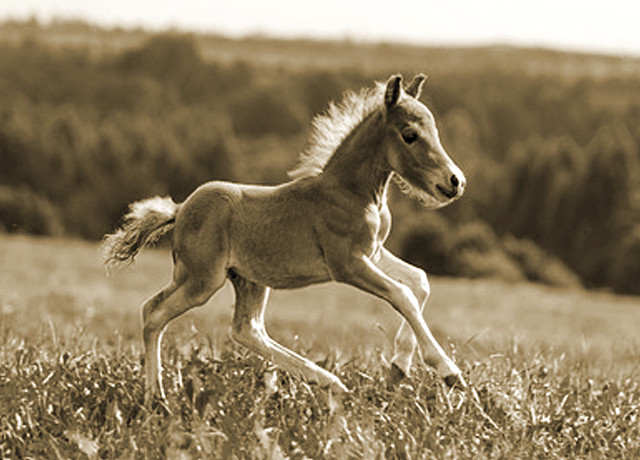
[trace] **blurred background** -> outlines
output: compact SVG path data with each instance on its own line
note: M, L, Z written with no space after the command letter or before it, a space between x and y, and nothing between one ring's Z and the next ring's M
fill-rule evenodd
M179 202L203 182L218 179L265 184L283 183L307 142L311 119L346 90L357 90L400 71L408 80L418 71L430 75L422 99L436 115L444 146L468 176L468 191L462 200L439 212L427 212L394 190L392 201L394 227L389 245L395 253L435 275L537 282L556 286L593 288L640 296L640 36L634 2L504 1L412 2L401 4L349 1L302 2L294 1L177 2L173 3L4 0L0 5L0 233L21 233L96 241L119 225L130 202L154 195L170 195Z

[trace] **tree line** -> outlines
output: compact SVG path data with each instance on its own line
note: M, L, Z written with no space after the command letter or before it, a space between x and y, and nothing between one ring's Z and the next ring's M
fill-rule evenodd
M155 194L169 194L179 201L204 181L216 179L264 183L282 182L305 145L311 118L348 89L355 90L389 75L360 68L285 67L236 59L230 62L204 58L193 35L154 35L138 47L96 56L81 48L54 48L35 40L0 44L0 226L4 231L69 235L96 240L116 226L130 202ZM422 98L436 114L444 144L469 177L468 194L453 206L436 213L415 209L413 203L394 197L394 230L391 245L405 257L437 274L456 276L492 276L570 286L608 287L620 292L640 294L640 180L639 176L640 108L640 77L594 79L532 74L521 68L467 70L462 66L432 73ZM429 63L416 63L400 69L408 79L417 71L429 71Z

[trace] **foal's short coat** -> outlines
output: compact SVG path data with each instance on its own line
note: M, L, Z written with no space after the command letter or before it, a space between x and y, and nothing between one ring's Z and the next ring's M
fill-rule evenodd
M425 272L397 258L383 246L391 228L391 217L387 204L387 192L391 178L395 177L403 189L431 208L448 205L463 193L466 179L441 146L432 113L418 100L425 77L420 74L403 90L400 76L391 77L387 84L346 96L340 105L331 105L327 115L315 118L312 145L302 156L300 166L290 174L295 180L275 187L242 185L222 182L210 182L200 187L180 206L168 199L156 198L134 204L123 228L104 240L107 261L131 261L140 249L166 231L173 228L172 251L174 266L173 279L164 289L144 303L142 311L146 366L147 401L153 394L165 398L162 385L160 344L163 332L170 321L192 308L204 304L229 279L234 286L236 298L232 335L235 340L294 374L338 390L347 390L337 377L272 340L264 328L264 312L270 288L287 289L331 281L347 283L387 300L405 319L396 337L392 365L397 375L408 374L416 344L423 356L436 354L438 371L449 382L464 383L459 369L436 342L423 318L422 311L429 295L429 286Z

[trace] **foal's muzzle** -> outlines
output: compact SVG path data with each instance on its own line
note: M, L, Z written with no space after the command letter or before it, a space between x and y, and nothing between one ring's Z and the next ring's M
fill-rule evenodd
M461 172L454 172L449 178L448 183L438 184L436 185L436 189L443 195L448 199L453 199L460 196L464 191L466 180L464 176Z

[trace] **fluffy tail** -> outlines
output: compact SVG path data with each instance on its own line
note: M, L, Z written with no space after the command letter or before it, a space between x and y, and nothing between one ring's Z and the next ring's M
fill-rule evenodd
M113 234L105 235L101 249L106 267L115 266L124 263L131 264L142 248L157 242L160 237L172 229L175 223L175 219L179 206L169 198L154 197L149 199L134 203L130 207L130 212L125 216L123 226Z

